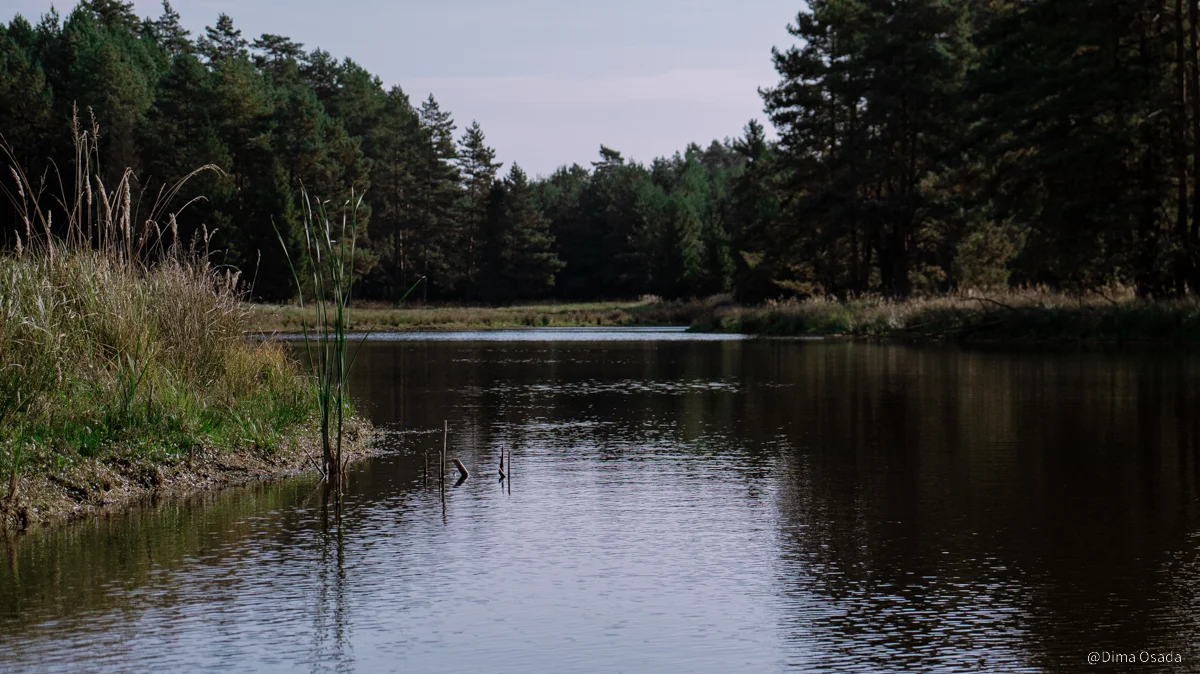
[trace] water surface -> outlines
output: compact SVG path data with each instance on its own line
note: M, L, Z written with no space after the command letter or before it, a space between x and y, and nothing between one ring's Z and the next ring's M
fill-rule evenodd
M206 495L9 542L0 569L0 671L152 670L156 669L563 672L568 671L1071 671L1085 669L1089 651L1175 653L1184 661L1161 671L1200 670L1200 515L1199 511L1200 358L1180 353L1023 352L704 338L676 332L539 330L501 338L504 332L388 337L365 346L353 386L365 412L388 431L390 455L355 466L339 526L312 478L303 478ZM442 420L449 421L451 450L475 475L442 499L435 479L424 482L425 455L440 448ZM501 446L513 450L512 480L500 483L496 471Z

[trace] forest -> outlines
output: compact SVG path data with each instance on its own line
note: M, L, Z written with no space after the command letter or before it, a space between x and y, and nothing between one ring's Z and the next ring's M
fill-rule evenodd
M279 242L301 248L302 192L336 205L365 194L356 219L355 295L394 302L416 283L418 300L505 303L534 299L689 298L729 293L745 304L786 297L910 296L1017 287L1076 292L1130 288L1143 297L1187 296L1200 285L1200 0L810 0L787 28L795 44L762 47L780 79L760 92L773 134L755 120L729 138L693 145L644 165L602 145L590 166L565 165L548 176L532 176L498 158L479 122L459 122L431 96L418 102L353 61L278 35L245 36L224 13L200 35L189 34L167 0L159 17L142 18L120 0L85 0L64 17L52 11L34 23L18 15L0 29L0 132L11 156L31 176L47 176L48 189L37 197L53 210L58 177L76 171L73 124L100 130L102 153L98 183L113 184L129 169L145 193L153 196L203 165L219 167L190 179L176 200L188 204L176 223L181 240L210 236L214 263L240 268L246 292L258 300L288 301L296 290ZM0 241L10 249L31 235L16 209L0 208ZM5 176L3 190L13 200L16 184Z

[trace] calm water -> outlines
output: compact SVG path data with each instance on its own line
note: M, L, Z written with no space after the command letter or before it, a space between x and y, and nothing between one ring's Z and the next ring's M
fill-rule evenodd
M354 467L341 527L334 523L312 478L298 479L184 500L5 544L0 563L0 671L193 669L452 672L1053 671L1086 670L1088 653L1176 653L1183 662L1135 671L1200 671L1200 358L1184 354L979 351L856 344L696 339L677 333L540 331L515 341L497 333L379 340L363 349L355 388L363 407L389 434L391 455ZM441 500L435 481L423 486L423 452L440 447L442 419L449 420L451 449L475 474ZM513 448L513 480L496 481L500 446Z

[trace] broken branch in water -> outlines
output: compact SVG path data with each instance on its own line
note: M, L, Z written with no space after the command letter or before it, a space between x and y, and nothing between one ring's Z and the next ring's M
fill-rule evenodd
M464 480L468 478L470 474L466 467L462 463L458 458L452 458L451 461L459 471L461 476L461 479Z

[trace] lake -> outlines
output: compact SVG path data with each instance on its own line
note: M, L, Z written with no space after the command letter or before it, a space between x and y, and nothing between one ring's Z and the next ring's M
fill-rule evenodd
M543 330L524 332L381 335L362 349L352 387L361 410L386 431L387 455L353 466L339 525L310 476L172 501L0 544L0 671L45 671L182 669L461 672L680 672L1073 671L1087 668L1087 658L1139 658L1168 660L1136 671L1200 671L1200 357L1181 352L979 349L769 340L650 330ZM425 476L426 453L435 461L448 421L450 452L473 472L460 487ZM511 480L498 480L500 448L512 450Z

